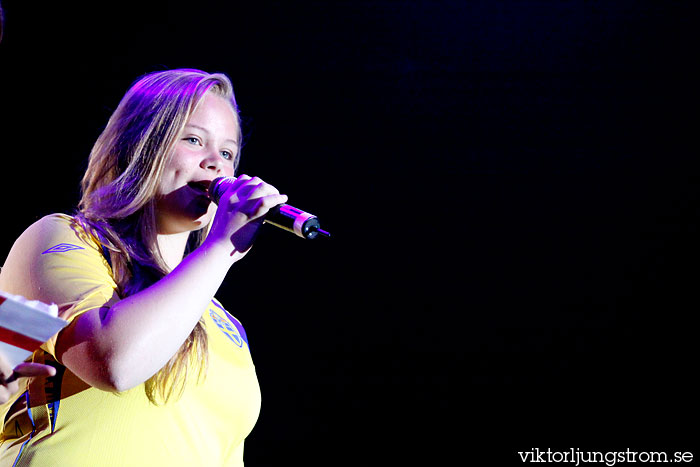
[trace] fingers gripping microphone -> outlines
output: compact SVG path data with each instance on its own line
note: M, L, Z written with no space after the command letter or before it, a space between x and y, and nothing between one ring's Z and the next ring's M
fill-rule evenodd
M264 222L288 231L297 235L303 238L311 239L316 238L319 234L323 236L330 237L329 232L321 229L318 217L286 204L281 204L270 209L268 213L265 215ZM211 182L208 189L208 195L213 202L217 204L223 194L231 185L236 179L235 177L218 177Z

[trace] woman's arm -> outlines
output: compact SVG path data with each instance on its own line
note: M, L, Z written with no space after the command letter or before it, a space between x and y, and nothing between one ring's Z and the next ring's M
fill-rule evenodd
M201 247L189 255L165 277L149 287L118 302L110 308L97 308L83 313L59 334L56 346L56 357L68 368L87 383L102 390L121 391L129 389L147 380L168 362L189 335L222 282L230 266L248 252L263 217L271 207L286 201L286 196L278 194L277 190L256 178L242 176L222 197L209 235Z

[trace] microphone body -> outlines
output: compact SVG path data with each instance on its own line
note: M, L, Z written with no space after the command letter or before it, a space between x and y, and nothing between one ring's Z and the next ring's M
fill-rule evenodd
M320 224L318 218L314 215L303 211L287 204L280 204L270 209L264 218L264 222L285 230L303 238L310 239L316 238L320 234L328 237L331 235L326 231L320 229ZM237 178L233 177L219 177L211 181L208 190L208 195L213 202L217 204L223 194Z

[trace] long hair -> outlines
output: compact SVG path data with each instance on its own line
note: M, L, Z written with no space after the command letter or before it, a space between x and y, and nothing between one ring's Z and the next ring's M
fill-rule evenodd
M207 91L229 100L240 123L237 107L230 80L224 74L209 74L199 70L178 69L147 74L136 81L122 99L93 147L82 183L82 195L75 218L86 230L96 235L110 252L112 270L119 294L123 298L138 293L170 272L158 248L155 209L157 192L163 171L168 162L174 146L188 119ZM184 343L168 363L145 383L146 394L153 404L165 403L173 396L180 397L183 393L188 376L194 372L198 381L205 376L208 357L208 340L201 319ZM188 251L201 245L209 229L210 225L190 234ZM236 157L234 168L238 165L240 153Z

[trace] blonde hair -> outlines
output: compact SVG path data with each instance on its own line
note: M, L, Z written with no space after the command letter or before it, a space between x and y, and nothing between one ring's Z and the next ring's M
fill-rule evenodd
M93 147L82 183L82 195L75 218L88 231L96 235L110 252L111 265L119 295L123 298L146 288L167 274L169 270L159 250L156 238L155 200L163 171L168 163L173 148L188 119L206 93L211 92L228 100L232 106L240 127L240 120L231 82L225 74L211 74L192 69L178 69L147 74L136 81L122 99ZM146 394L153 404L166 403L172 396L181 397L190 372L195 372L198 382L205 375L208 357L208 340L202 319L168 363L145 383ZM201 244L210 228L206 227L189 235L188 250L194 249ZM238 165L240 153L236 156L234 168Z

